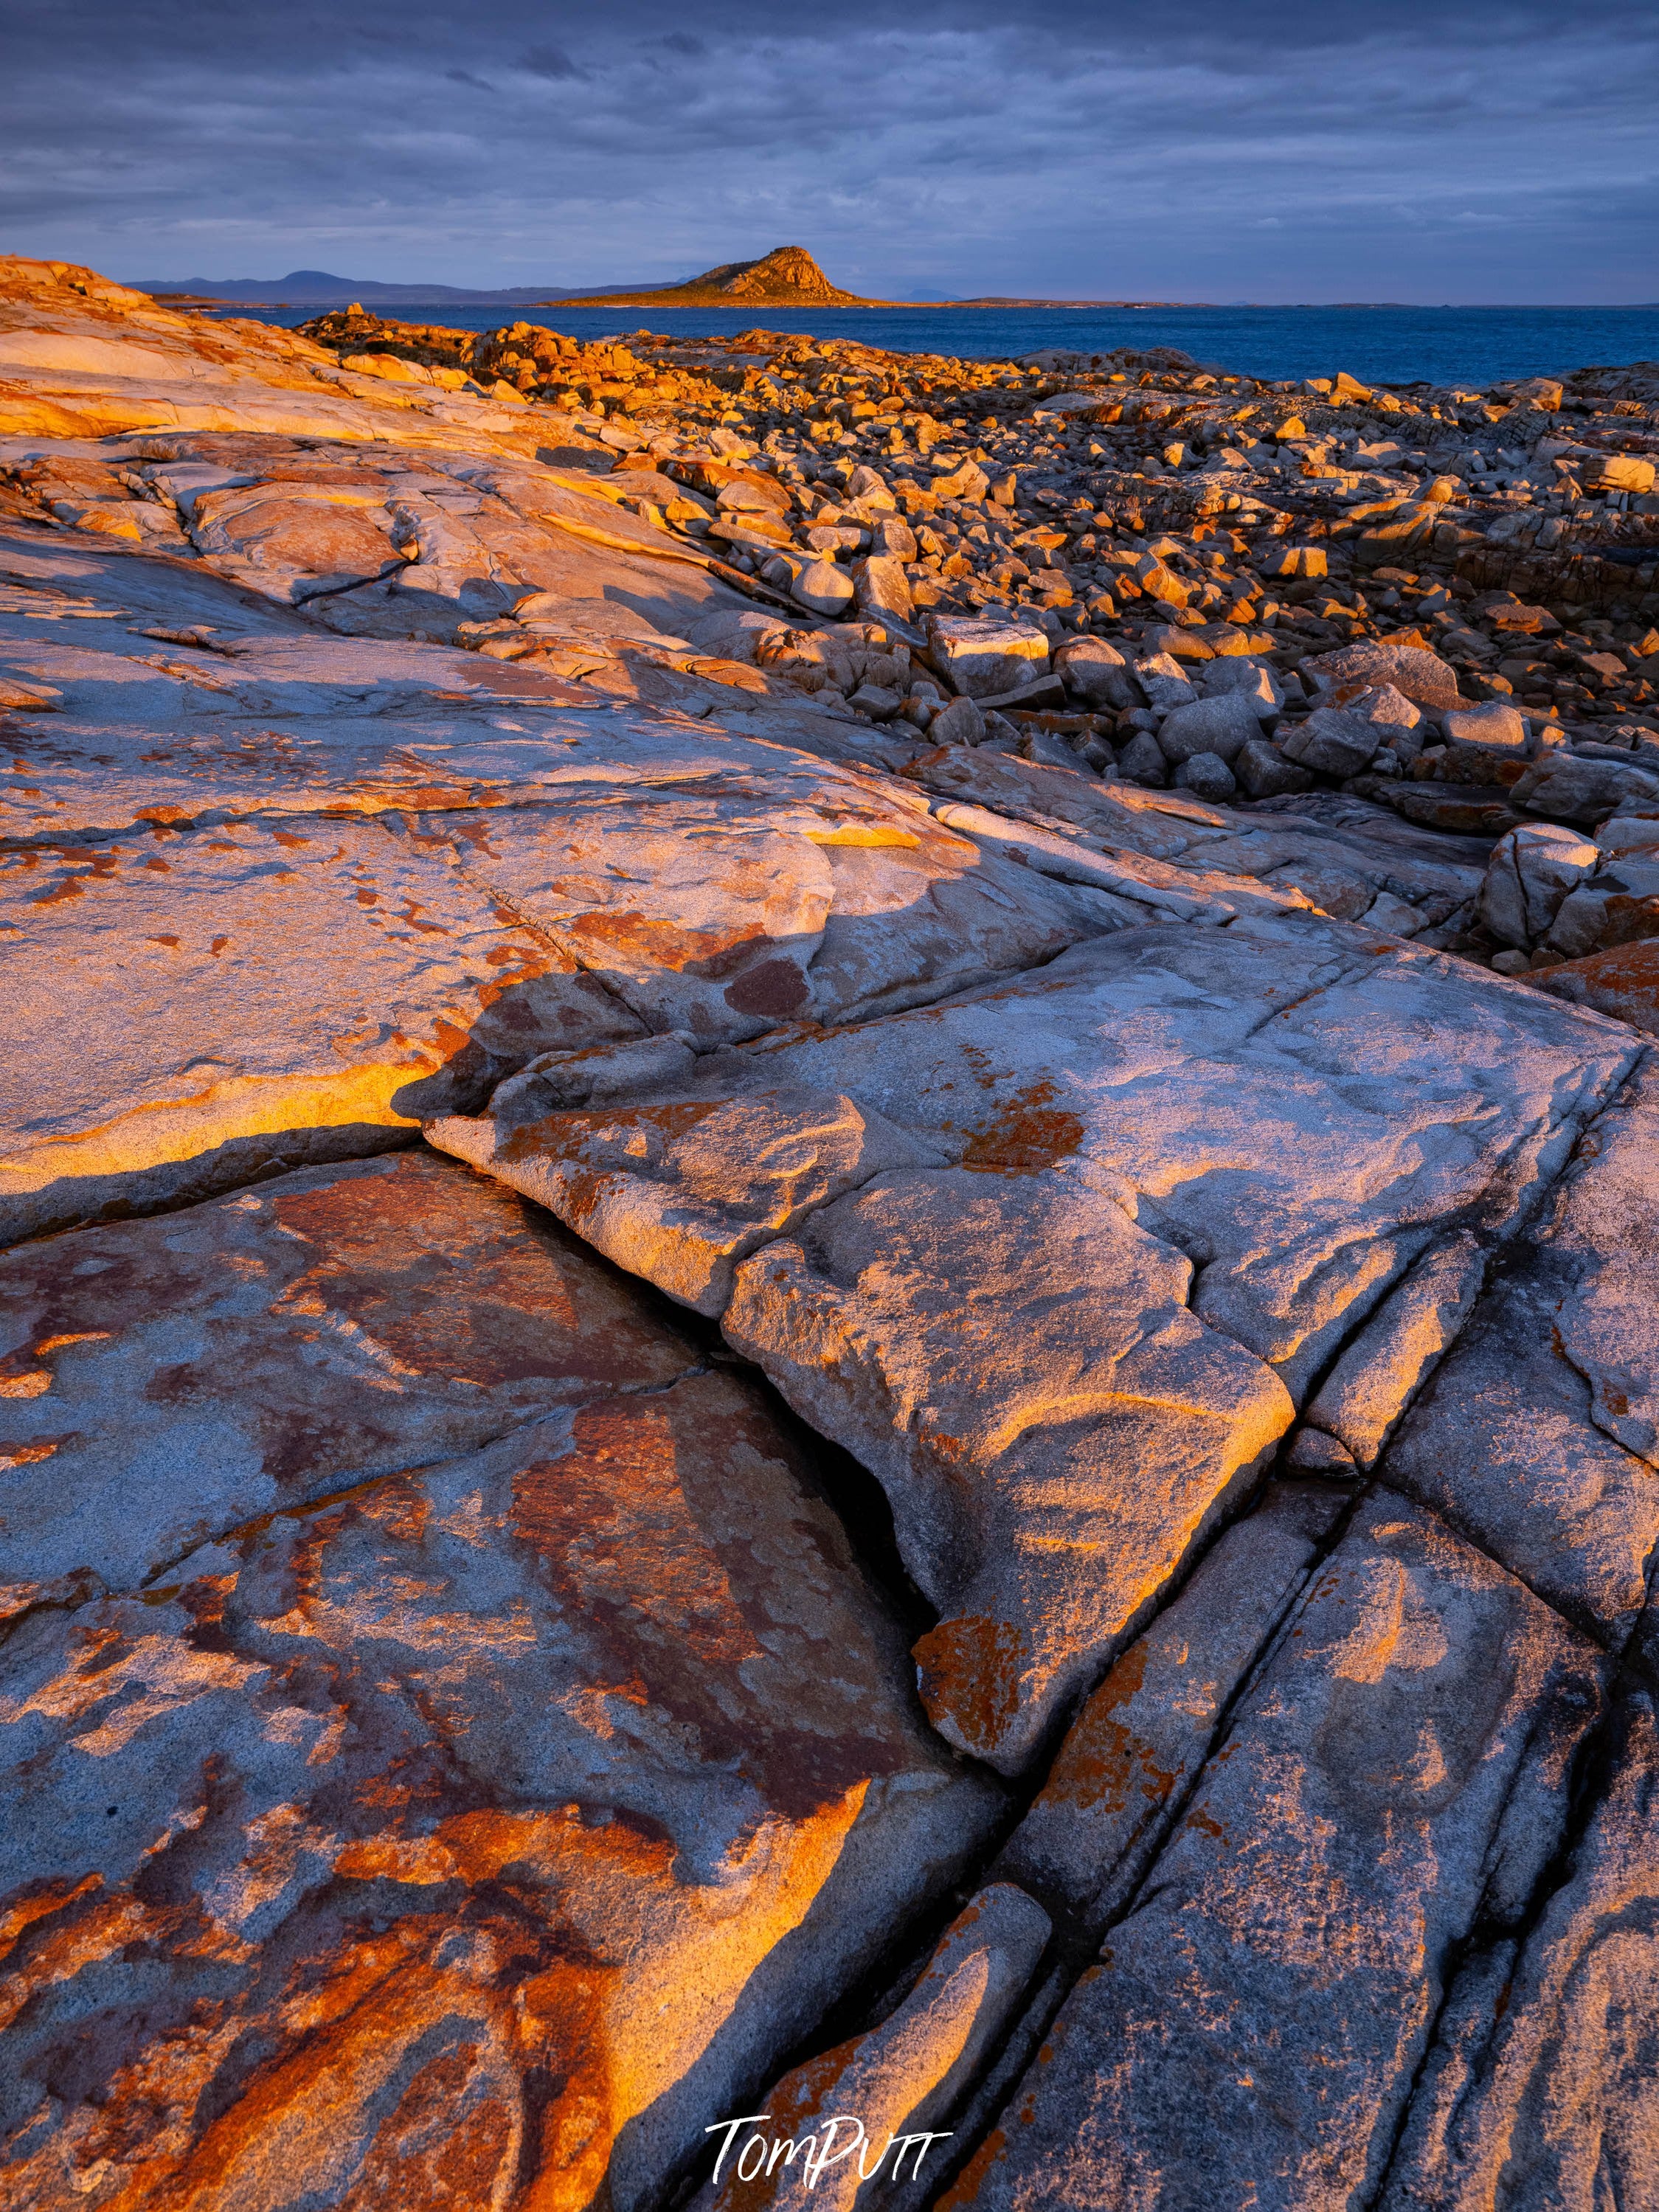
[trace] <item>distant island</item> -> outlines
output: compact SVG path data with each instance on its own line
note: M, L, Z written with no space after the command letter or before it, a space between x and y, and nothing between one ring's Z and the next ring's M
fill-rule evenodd
M908 309L924 312L941 308L1160 308L1206 303L1127 299L1065 299L984 295L962 299L886 300L859 295L835 285L806 248L783 246L754 259L718 265L672 286L617 285L573 290L544 285L489 289L348 279L321 270L299 270L275 280L188 278L138 280L132 287L170 305L343 306L356 303L377 307L437 305L476 308L544 307L611 307L632 306Z
M562 298L560 304L575 307L647 306L669 307L702 306L927 309L946 308L1164 307L1186 303L1119 300L1067 300L982 295L960 299L894 301L864 297L835 287L807 249L784 246L755 260L720 265L674 286L625 293L610 291Z
M783 246L756 259L719 265L676 285L618 295L609 291L572 298L562 303L575 306L684 306L887 307L915 304L869 299L835 287L807 249Z

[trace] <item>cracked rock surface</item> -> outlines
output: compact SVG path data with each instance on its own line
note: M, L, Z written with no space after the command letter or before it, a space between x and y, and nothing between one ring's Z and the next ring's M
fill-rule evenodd
M1516 458L1421 485L1474 404L1330 386L1297 403L1164 357L952 366L757 333L719 347L584 349L520 325L477 342L349 313L300 333L178 316L82 269L0 262L0 939L12 1045L0 1083L0 2172L8 2203L74 2212L760 2212L800 2203L1174 2212L1595 2212L1659 2204L1659 1113L1645 958L1659 797L1641 728L1544 715L1576 696L1641 709L1644 655L1474 575L1471 520L1543 599L1554 547L1518 495L1564 406L1591 418L1542 511L1567 526L1589 487L1637 538L1642 376L1492 395ZM1433 556L1469 629L1388 634L1339 577L1436 615ZM1498 685L1486 632L1558 656ZM1073 465L1089 480L1090 529L1065 527Z

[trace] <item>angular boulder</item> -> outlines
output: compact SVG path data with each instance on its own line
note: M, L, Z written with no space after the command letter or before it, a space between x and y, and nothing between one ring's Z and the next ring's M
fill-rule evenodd
M1437 654L1421 647L1366 640L1302 661L1302 672L1312 677L1324 695L1334 695L1334 704L1346 704L1346 697L1366 688L1389 684L1419 706L1437 713L1463 706L1455 671Z
M1498 701L1490 701L1477 706L1462 708L1442 714L1441 726L1448 744L1476 746L1497 755L1522 759L1526 756L1529 743L1527 722L1516 709Z
M1380 731L1366 717L1332 707L1320 707L1299 723L1280 726L1276 742L1285 757L1308 769L1344 778L1361 774L1370 764L1382 742Z
M1048 670L1051 646L1046 631L1032 624L988 619L930 617L927 624L929 651L933 665L958 693L975 697L994 697L1020 688Z
M1054 653L1054 667L1062 678L1068 693L1092 708L1127 710L1142 704L1142 694L1131 676L1123 654L1106 640L1086 636L1069 640Z
M1516 807L1565 823L1591 826L1626 810L1659 802L1659 775L1631 763L1599 757L1584 757L1560 750L1551 750L1530 764L1511 787L1510 796Z
M811 613L832 619L845 615L854 599L856 588L852 578L832 560L820 558L805 564L788 586L797 603Z
M1284 690L1271 665L1248 654L1218 654L1201 672L1201 686L1206 696L1224 696L1242 697L1248 702L1259 723L1271 720L1281 711L1285 702Z
M1246 742L1233 760L1232 768L1237 782L1249 798L1260 799L1307 790L1314 781L1310 770L1289 758L1279 747L1259 736Z
M1506 833L1494 848L1480 893L1480 918L1501 942L1516 947L1528 947L1547 936L1566 896L1595 872L1602 860L1597 846L1567 829L1551 824L1521 827Z

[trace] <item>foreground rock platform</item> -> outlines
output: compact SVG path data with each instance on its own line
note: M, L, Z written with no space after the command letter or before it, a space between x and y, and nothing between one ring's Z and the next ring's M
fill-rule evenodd
M1644 371L1475 396L1262 387L1168 356L955 365L781 337L599 351L519 325L483 339L333 316L303 334L180 317L69 265L0 262L0 942L13 1024L0 1103L0 1993L6 2201L96 2212L853 2205L1597 2212L1650 2202L1659 2165L1655 1550L1659 1540L1659 1115L1645 949L1659 940L1659 775L1650 775L1640 622ZM1526 471L1555 459L1552 542L1519 542ZM1422 623L1408 637L1346 599L1361 570ZM1503 678L1485 641L1578 655ZM1475 542L1536 593L1477 594ZM1452 434L1493 445L1441 485Z

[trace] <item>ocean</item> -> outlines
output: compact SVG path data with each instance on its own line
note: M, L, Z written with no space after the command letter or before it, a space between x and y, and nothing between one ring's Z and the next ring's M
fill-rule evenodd
M1121 346L1175 345L1206 365L1271 380L1331 375L1343 370L1365 382L1490 385L1492 381L1659 357L1659 307L1194 307L1093 309L897 308L786 310L635 307L568 309L556 304L545 307L460 309L442 304L401 306L389 311L397 319L482 331L520 318L586 340L648 330L672 336L729 336L752 326L854 339L882 349L1004 360L1048 347L1094 353ZM259 307L242 305L222 312L292 326L322 311L314 306Z

